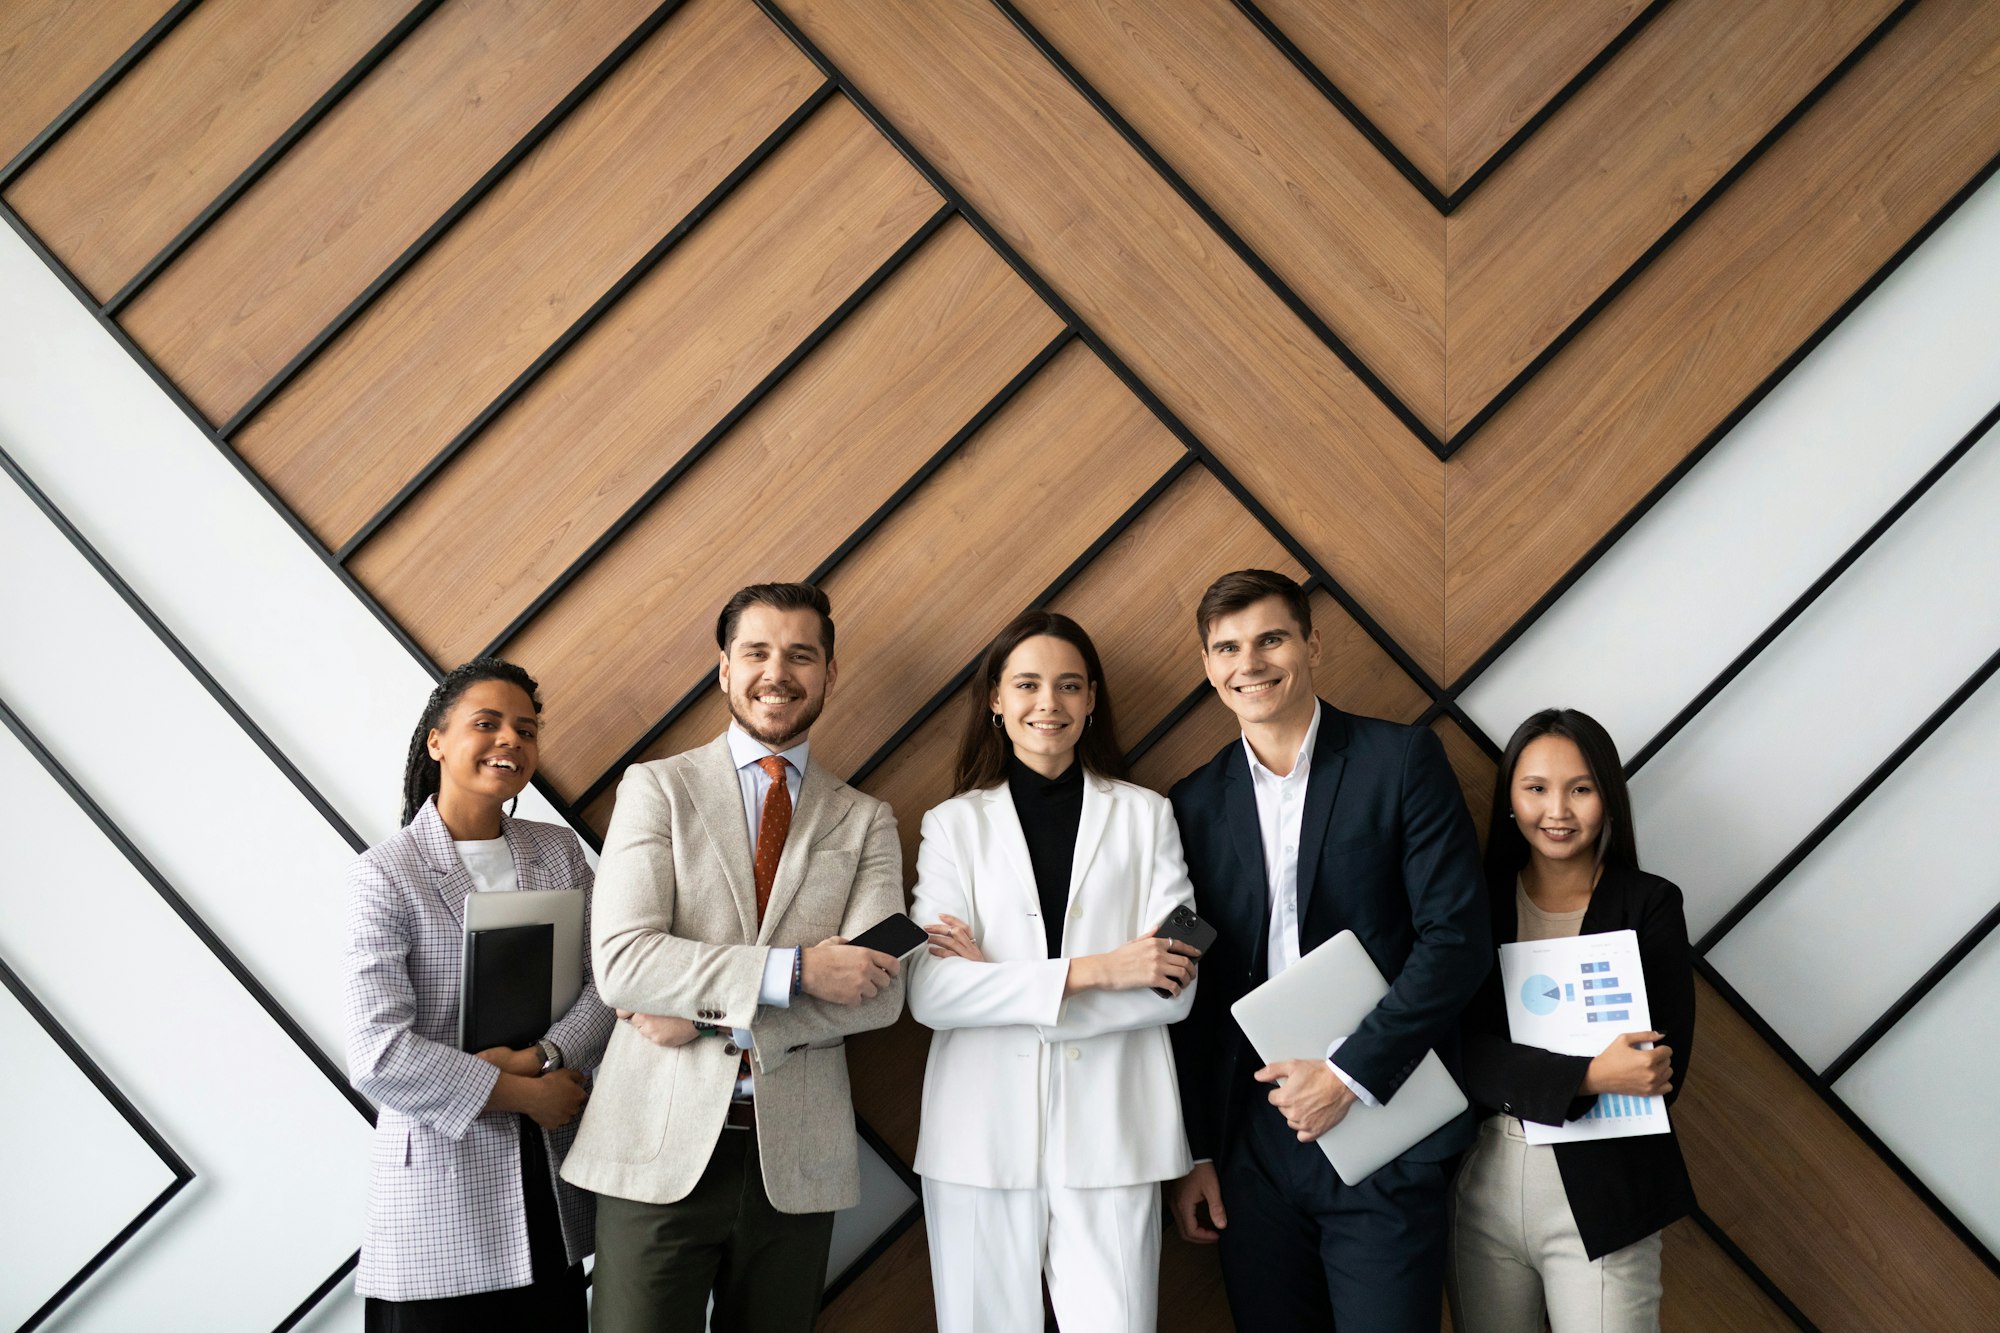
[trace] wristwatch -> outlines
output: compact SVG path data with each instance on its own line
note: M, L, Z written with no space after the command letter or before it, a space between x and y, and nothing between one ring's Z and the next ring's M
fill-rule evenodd
M561 1049L552 1041L543 1039L537 1041L535 1045L541 1056L540 1074L545 1075L563 1067L563 1055Z

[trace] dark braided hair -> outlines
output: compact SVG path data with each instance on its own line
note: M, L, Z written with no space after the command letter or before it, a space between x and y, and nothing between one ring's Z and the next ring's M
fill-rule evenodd
M412 738L406 763L401 824L409 825L428 799L439 792L441 764L428 753L429 732L442 727L451 709L471 686L491 679L516 685L527 694L538 717L542 709L537 682L521 667L498 658L484 657L465 662L445 675L431 692Z

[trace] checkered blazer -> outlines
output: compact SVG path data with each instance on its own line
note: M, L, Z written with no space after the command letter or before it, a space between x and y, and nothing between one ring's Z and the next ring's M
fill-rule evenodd
M456 1048L464 903L473 883L432 803L427 803L410 825L357 858L348 874L349 909L343 992L350 1080L381 1108L373 1139L371 1185L357 1289L361 1295L396 1300L429 1299L526 1285L533 1280L522 1195L518 1125L513 1113L480 1113L499 1075L496 1067ZM570 829L504 818L502 826L521 890L592 888L592 874ZM599 1063L615 1021L586 969L584 989L572 1008L547 1031L571 1067L591 1069ZM558 1178L555 1187L569 1259L576 1262L593 1249L594 1200ZM559 1168L577 1131L575 1124L544 1133L553 1170ZM586 896L584 934L590 938L590 898Z

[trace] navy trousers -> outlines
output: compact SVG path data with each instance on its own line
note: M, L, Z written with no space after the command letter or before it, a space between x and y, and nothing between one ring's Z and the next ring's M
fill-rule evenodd
M1275 1107L1246 1098L1235 1119L1235 1135L1217 1164L1227 1222L1219 1244L1225 1286L1237 1328L1272 1331L1341 1329L1351 1333L1434 1333L1439 1328L1447 1242L1447 1197L1456 1157L1439 1163L1397 1159L1356 1186L1343 1185L1316 1144L1300 1144Z

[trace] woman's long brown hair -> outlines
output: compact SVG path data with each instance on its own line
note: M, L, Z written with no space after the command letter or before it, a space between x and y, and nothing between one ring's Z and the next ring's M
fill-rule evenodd
M1012 652L1030 637L1048 636L1073 645L1083 657L1089 682L1096 687L1094 711L1076 746L1076 758L1088 774L1121 780L1126 774L1125 756L1117 740L1113 703L1097 651L1087 633L1071 618L1051 611L1031 610L1017 617L987 646L973 679L970 703L958 750L953 789L956 794L993 787L1005 780L1013 746L1003 727L994 725L990 699Z

